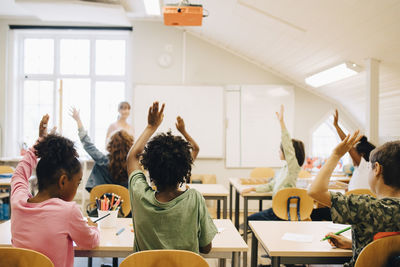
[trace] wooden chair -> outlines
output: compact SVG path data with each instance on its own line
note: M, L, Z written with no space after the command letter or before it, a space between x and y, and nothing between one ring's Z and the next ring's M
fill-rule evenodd
M255 178L267 178L274 177L274 173L275 174L273 169L268 167L257 167L252 170L250 174L250 177Z
M7 247L0 247L0 266L7 266L30 267L54 267L54 265L50 259L46 256L39 252L33 250L21 248Z
M190 179L190 183L192 183L194 181L199 181L203 184L215 184L217 183L216 179L216 175L214 174L192 174Z
M370 195L374 197L376 197L376 195L369 189L356 189L348 191L344 194L347 195L345 196L353 194L355 195L359 195L366 194Z
M95 197L99 198L105 193L114 193L120 196L123 201L122 205L121 206L121 212L124 217L128 216L131 210L129 193L128 189L122 186L113 184L104 184L96 186L91 190L90 195L90 203L95 203Z
M5 165L1 165L0 168L0 174L9 173L14 173L14 169L10 166Z
M195 267L207 267L209 266L207 262L200 255L190 251L178 250L148 250L131 254L121 262L120 267L155 267L159 266L168 267L184 267L188 266Z
M373 267L384 267L388 266L387 262L391 257L400 255L400 235L393 235L395 236L390 236L379 239L372 242L365 247L364 248L359 255L356 261L355 266L356 267L375 266Z
M276 216L284 220L290 220L294 221L303 220L310 220L310 216L314 207L314 200L307 194L307 190L298 188L285 188L277 192L273 198L272 203L272 208ZM300 206L298 210L298 204L300 201ZM301 215L299 220L298 212ZM289 206L289 213L288 210L288 204ZM290 213L290 219L289 215Z
M311 173L305 170L301 169L298 175L298 178L310 178L312 177Z

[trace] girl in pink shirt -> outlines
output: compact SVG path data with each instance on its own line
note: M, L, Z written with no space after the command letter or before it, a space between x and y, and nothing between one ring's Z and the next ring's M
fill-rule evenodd
M81 248L93 248L99 245L99 231L96 224L90 220L86 221L76 203L72 201L82 178L82 170L73 142L66 138L55 134L47 134L47 123L50 116L44 115L40 123L39 132L39 139L33 148L30 148L17 167L11 182L11 223L12 243L14 247L31 249L42 253L50 258L56 267L72 267L74 262L73 240ZM34 196L30 195L28 179L35 167L38 180L39 192ZM40 158L39 164L36 162Z

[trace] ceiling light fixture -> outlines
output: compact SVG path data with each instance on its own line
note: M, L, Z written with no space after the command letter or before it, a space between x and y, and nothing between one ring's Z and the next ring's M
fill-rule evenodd
M354 63L350 62L345 62L310 76L305 79L305 82L309 85L313 87L320 87L324 85L344 79L353 76L357 74L361 71L361 67Z

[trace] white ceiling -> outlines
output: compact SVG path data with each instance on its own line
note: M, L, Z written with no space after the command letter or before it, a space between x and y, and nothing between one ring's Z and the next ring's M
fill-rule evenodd
M318 71L344 61L351 61L366 68L366 58L374 58L380 60L380 136L400 136L400 1L396 0L278 0L196 0L191 3L199 3L210 12L210 16L204 19L202 27L186 27L187 31L247 59L301 87L329 98L346 108L356 119L361 126L365 125L365 71L354 77L316 89L307 86L304 82L305 77ZM25 16L30 14L25 8L17 9L27 1L18 0L16 5L13 0L0 0L0 16ZM142 0L121 0L127 18L145 18ZM77 1L58 1L57 2L77 2ZM165 0L170 3L179 1Z

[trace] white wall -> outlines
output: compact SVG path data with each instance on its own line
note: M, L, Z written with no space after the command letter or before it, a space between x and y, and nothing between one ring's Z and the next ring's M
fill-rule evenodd
M183 31L177 28L164 26L159 22L133 22L132 53L132 78L133 84L182 84L182 49ZM284 80L249 62L220 48L189 34L186 34L186 54L185 83L192 85L262 84L291 84ZM335 108L334 104L303 89L295 87L295 109L296 119L293 137L303 140L309 152L309 143L310 129L318 123L331 111ZM224 159L197 159L192 173L212 173L217 175L218 182L224 184L228 187L228 177L246 177L251 169L226 169ZM4 125L5 115L5 80L7 67L10 63L6 61L6 41L8 25L8 21L0 21L0 126ZM166 46L172 49L173 64L168 68L163 68L158 65L158 56L166 52ZM13 21L12 23L26 24L26 21ZM135 129L136 134L139 135L142 129ZM354 121L343 115L343 120Z

